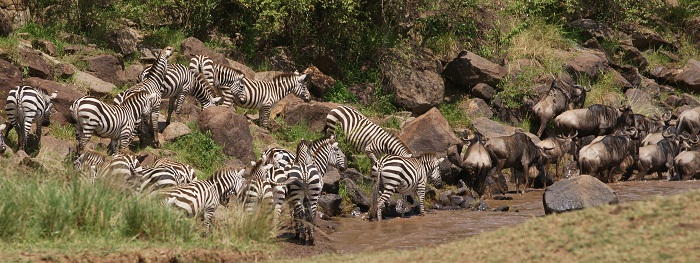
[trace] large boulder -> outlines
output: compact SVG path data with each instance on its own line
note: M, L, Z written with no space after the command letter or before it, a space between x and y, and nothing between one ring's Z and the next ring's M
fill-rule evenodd
M342 198L337 194L333 194L329 194L321 195L318 200L318 204L320 208L321 212L329 216L339 216L342 211L341 202L342 204Z
M185 124L181 122L173 122L165 128L162 134L164 140L167 141L173 141L181 137L192 133L191 129Z
M338 194L339 192L339 185L341 178L342 177L340 173L335 167L331 166L329 166L327 170L323 176L323 192L328 193Z
M441 114L437 107L432 109L408 123L404 126L400 134L400 138L405 141L415 154L419 154L431 152L435 152L446 153L449 146L460 143L460 140L455 136L446 119Z
M49 156L61 161L67 159L65 158L69 156L71 148L74 147L75 141L69 142L62 140L56 138L51 135L42 136L41 141L41 147L38 154L37 153L37 158L41 158L43 156Z
M90 72L100 79L113 84L117 86L122 86L128 82L124 70L124 66L122 61L113 55L106 54L104 55L99 55L91 57L87 59L88 65L88 71Z
M232 109L221 106L212 106L201 112L198 123L198 127L201 132L211 132L213 140L223 146L223 151L226 155L234 157L244 162L247 162L255 159L253 151L252 137L247 119L243 116L236 113Z
M645 70L649 63L640 50L633 46L627 45L621 45L619 48L619 54L621 55L616 55L620 60L628 62L642 70Z
M22 79L22 72L18 67L7 61L0 59L0 109L4 110L6 101L5 98L7 98L9 89L21 85Z
M184 56L189 59L195 55L205 55L209 57L215 63L224 65L228 66L230 65L228 61L225 56L206 47L203 42L198 39L193 37L189 37L184 40L181 44L181 51Z
M560 180L547 188L543 196L544 209L546 214L557 213L576 210L607 204L615 204L619 202L618 198L614 190L609 186L594 177L587 175L582 175L568 179Z
M464 101L459 105L459 109L465 112L468 116L472 118L481 117L490 118L493 116L493 112L487 103L483 100L479 98L475 98L473 99L468 99Z
M362 105L367 106L371 105L375 100L375 93L376 89L373 83L362 83L356 84L348 87L349 92L353 94L358 103Z
M393 49L388 52L390 57L382 66L382 73L390 91L394 94L394 104L400 107L405 108L419 114L423 113L442 102L445 92L444 81L438 72L439 72L437 59L429 52L423 51L412 51L410 58L406 61L398 51Z
M11 18L4 9L0 9L0 36L5 37L6 37L13 33L12 19Z
M51 114L51 122L63 125L69 125L71 117L70 107L74 101L84 96L84 92L80 87L70 84L65 85L51 80L46 80L36 77L32 77L25 80L24 84L37 88L42 88L50 93L56 91L58 96L52 100L53 108L56 112ZM2 103L4 104L4 99Z
M606 68L608 63L608 59L606 58L605 54L599 51L591 50L587 50L584 52L578 53L573 59L565 63L565 67L568 72L576 79L583 77L585 77L592 80L596 80L600 71Z
M125 56L133 53L137 51L137 46L139 42L142 38L142 36L138 30L130 27L121 27L123 28L116 29L112 31L108 34L108 39L111 43L115 49Z
M319 98L323 98L324 95L329 92L333 85L335 85L335 80L329 76L322 73L319 69L314 66L311 66L302 72L305 74L308 74L307 88L311 94L315 97Z
M674 82L682 89L687 92L700 92L700 68L694 65L699 61L691 59L680 73L676 74L673 78Z
M104 96L109 94L117 87L113 84L105 81L89 73L77 70L74 75L74 79L75 83L81 86L87 87L89 95L98 96Z
M347 192L350 197L351 202L361 209L364 212L368 211L371 205L371 201L353 181L348 178L343 178L342 182L347 191Z
M329 54L325 54L317 57L313 60L312 65L316 67L325 74L335 78L343 79L343 75L337 61L333 55Z
M42 56L38 51L23 47L18 48L20 58L17 60L21 68L28 68L28 75L33 77L37 77L45 79L49 79L53 78L53 66L48 63Z
M661 48L668 50L674 51L678 49L673 43L665 39L657 33L647 29L643 30L638 30L629 34L632 39L632 44L640 50L654 49Z
M506 136L514 134L515 129L513 127L504 125L484 117L480 117L473 120L472 123L476 131L483 135L487 138L491 138L495 137Z
M494 88L484 83L481 83L477 84L472 88L471 93L474 97L480 98L486 101L490 101L493 97L495 92Z
M301 122L305 122L313 132L320 132L325 127L325 119L329 111L336 106L335 104L315 101L305 102L301 99L293 95L288 95L285 100L288 102L282 105L281 114L287 125L294 125Z
M494 87L508 74L507 70L503 67L471 52L467 51L462 51L455 59L447 63L443 69L442 74L445 78L445 80L455 87L464 91L467 92L478 83L484 83Z
M628 104L632 105L634 113L635 112L648 113L652 112L656 112L655 100L653 100L652 96L644 91L639 89L633 88L634 89L629 89L625 92L625 96Z

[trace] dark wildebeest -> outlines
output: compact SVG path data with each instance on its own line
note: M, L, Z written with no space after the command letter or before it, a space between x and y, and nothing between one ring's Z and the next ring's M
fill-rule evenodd
M556 163L555 164L555 178L558 178L559 166L560 159L567 153L573 153L573 145L572 138L577 137L575 132L572 136L563 136L559 135L550 137L538 143L537 142L537 146L543 149L543 153L545 158L544 168L543 185L547 186L546 185L546 178L548 170L552 162ZM553 148L545 151L548 148Z
M640 114L633 114L632 116L634 125L639 132L639 138L645 138L649 134L657 133L661 133L668 124L671 119L671 114L665 114L661 117L658 116L650 117Z
M679 180L700 179L700 151L696 149L680 152L674 159L674 164L675 176L670 178L670 180ZM697 141L690 141L697 144Z
M451 162L461 168L469 174L468 178L469 182L468 183L480 196L485 194L484 183L490 169L491 169L492 165L490 156L483 143L481 133L475 132L473 137L470 139L466 133L462 136L461 140L464 142L468 142L468 146L463 156L464 157L459 156L462 152L463 145L459 144L457 147L457 156L448 156Z
M645 136L647 137L642 137L644 138L641 143L641 146L653 145L664 139L664 137L663 132L653 132L655 133L650 133ZM674 126L669 126L664 128L664 129L667 133L676 134L676 127ZM642 138L641 136L639 137Z
M700 133L700 107L695 107L695 108L684 111L679 115L676 128L676 135L685 131L689 133L691 138L693 138Z
M582 107L586 97L586 92L590 91L579 85L570 86L556 79L553 79L550 89L546 97L545 97L533 106L533 113L538 117L540 125L537 134L540 138L545 128L551 119L565 111Z
M636 159L638 154L638 140L637 131L632 128L633 132L629 133L625 132L621 132L622 135L606 135L595 139L592 143L581 148L579 152L578 162L581 170L581 174L588 174L596 177L605 182L613 182L612 169L619 166L625 171L628 167L632 165Z
M540 148L532 141L530 137L518 129L513 135L493 138L489 139L485 144L485 148L489 153L492 163L494 164L492 169L495 169L499 176L503 177L502 169L507 168L511 168L511 179L515 178L516 186L516 192L520 192L520 177L524 177L524 187L522 193L524 193L529 184L530 174L530 168L534 167L543 172L543 165L546 158L543 156L543 150L551 150L551 148Z
M681 135L677 136L666 131L662 132L662 133L664 139L655 144L643 146L639 148L639 156L637 162L637 168L638 172L636 180L643 180L648 173L656 172L660 180L663 172L669 172L669 178L673 177L674 159L678 153L680 144L684 143L681 141L689 139Z
M554 119L554 123L557 134L570 134L577 132L578 137L593 135L602 135L611 134L616 131L625 130L626 126L634 126L634 119L630 116L633 114L630 106L624 106L618 109L612 107L599 104L595 104L583 109L575 109L566 111L559 115Z

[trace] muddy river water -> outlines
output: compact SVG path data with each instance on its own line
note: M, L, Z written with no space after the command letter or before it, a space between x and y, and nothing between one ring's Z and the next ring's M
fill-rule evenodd
M510 200L486 200L490 207L510 206L511 210L507 212L475 211L460 210L450 211L438 211L432 210L422 217L416 216L405 218L391 218L378 222L374 221L370 222L357 218L343 218L337 219L339 224L334 233L330 234L330 241L332 249L339 253L355 253L363 251L390 249L408 249L443 243L503 227L515 225L537 216L544 216L544 211L542 201L543 189L533 189L524 194L508 194L514 198ZM622 182L609 185L617 192L620 203L642 200L654 195L670 195L700 189L700 181L684 181L680 182L658 181L644 181L642 182Z

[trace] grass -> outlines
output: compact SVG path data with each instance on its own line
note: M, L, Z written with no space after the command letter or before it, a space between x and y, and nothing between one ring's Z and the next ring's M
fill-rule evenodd
M614 74L608 72L600 73L597 81L591 85L591 91L587 93L585 102L584 103L584 108L594 104L600 104L609 105L615 107L621 106L618 102L624 100L624 95L622 92L622 87L618 84L614 84Z
M465 100L459 100L454 102L448 103L443 103L438 105L438 109L443 116L447 121L450 126L454 129L458 129L473 128L472 124L473 118L466 114L466 112L459 107L462 102L463 104Z
M63 125L56 123L51 123L49 126L49 134L56 138L61 140L70 141L75 140L75 130L73 126L69 124L65 125Z
M700 251L696 249L700 234L700 190L678 195L663 197L654 197L644 201L618 205L609 205L573 212L534 218L522 224L512 227L507 227L438 246L421 248L411 251L393 250L344 255L324 255L306 259L305 262L378 262L382 261L405 262L659 262L663 261L680 262L693 262L700 256Z
M7 37L0 37L0 54L7 57L10 61L17 61L19 58L19 52L17 48L19 45L19 39L18 39L13 35L11 35Z
M212 139L210 132L204 133L200 132L195 123L189 123L188 125L192 133L181 137L172 142L167 142L163 144L163 149L170 150L176 154L175 160L192 165L197 171L197 176L199 179L208 178L214 171L223 166L224 157L223 148Z
M245 213L240 204L231 204L229 208L220 208L219 216L215 218L210 236L203 236L203 227L200 220L186 217L182 212L162 205L159 201L123 190L123 185L115 180L100 180L93 184L80 180L70 168L47 173L42 171L12 165L8 159L1 159L0 197L4 200L0 205L0 252L5 261L21 252L70 254L88 251L98 254L155 247L188 249L222 249L236 251L258 249L262 246L269 246L275 238L277 227L273 225L271 213Z
M298 143L302 139L310 140L314 140L318 139L322 137L322 133L317 133L311 130L306 122L302 121L294 125L289 126L282 121L282 128L277 131L270 133L277 141L283 147L290 150L295 151Z

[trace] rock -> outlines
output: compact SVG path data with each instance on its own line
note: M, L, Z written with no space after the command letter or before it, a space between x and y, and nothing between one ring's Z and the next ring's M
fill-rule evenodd
M450 195L451 203L456 206L461 206L464 202L465 204L465 199L461 196L457 195L452 195L451 197Z
M142 48L138 51L141 53L140 60L143 63L148 63L150 64L155 63L156 59L156 55L158 52L157 50L154 54L154 50L153 50L146 48Z
M604 53L598 51L590 50L585 51L577 54L573 59L565 63L565 67L569 74L571 74L573 78L578 79L582 77L586 77L591 80L597 80L599 72L607 67L608 61Z
M49 79L53 78L53 66L49 65L43 58L39 52L23 47L18 47L19 55L19 59L17 60L19 63L19 68L28 68L28 75L34 77L38 77L44 79Z
M506 212L510 210L510 206L500 206L494 209L492 210L495 212Z
M670 106L671 107L678 107L682 105L682 99L678 96L671 94L673 95L668 95L664 101L664 103Z
M293 95L289 95L293 97L292 102L286 105L283 110L283 117L287 125L294 125L301 122L305 122L313 132L321 132L325 125L325 119L329 111L336 106L330 103L320 102L315 101L305 102Z
M627 102L632 106L635 112L656 112L656 107L653 98L647 93L639 89L633 88L635 89L628 89L625 93L625 97L627 98Z
M85 95L84 91L80 88L74 85L69 84L65 85L51 80L46 80L36 77L32 77L25 80L24 84L37 88L42 88L50 93L56 91L58 96L52 100L54 112L51 116L51 122L63 125L71 125L71 115L70 108L73 102ZM4 99L0 103L4 110Z
M192 131L186 124L179 122L173 122L165 128L162 134L164 140L167 141L173 141L185 135L193 133L192 132Z
M458 144L460 141L454 134L447 121L436 107L432 109L407 124L402 130L399 136L410 148L415 154L419 154L431 152L435 152L446 153L448 147L454 144Z
M81 51L82 49L82 47L77 45L66 45L68 46L64 46L63 50L65 54L69 54L68 55L77 53Z
M474 86L479 83L484 83L494 87L498 85L502 78L506 76L508 72L505 68L473 53L468 51L462 51L455 59L447 63L444 68L442 74L447 82L464 91L468 91Z
M400 53L394 49L390 49L387 61L382 63L382 74L388 88L394 95L393 103L398 106L409 110L417 114L421 114L436 106L442 102L445 92L444 81L438 72L437 59L429 52L418 50L410 51L412 59L405 61Z
M210 131L212 135L213 140L223 146L223 151L226 155L234 157L246 162L256 159L253 152L252 137L247 119L243 116L236 113L232 109L221 106L212 106L201 112L198 122L198 127L201 132L205 132Z
M654 79L658 82L660 83L664 83L673 82L674 80L674 76L682 71L681 69L670 69L660 65L646 70L648 71L650 77Z
M112 31L107 34L108 39L111 43L114 48L122 54L126 56L131 54L137 51L137 46L142 38L142 36L138 30L130 27L123 27Z
M256 72L255 75L254 79L259 81L266 80L270 80L277 75L285 73L284 71L264 71L260 72Z
M591 49L599 50L600 51L604 51L604 49L597 39L595 38L590 38L590 39L586 41L581 45L584 47Z
M215 63L224 65L228 66L230 65L227 59L221 54L210 49L205 46L203 42L193 37L189 37L182 41L180 50L181 50L183 56L187 58L191 58L195 55L205 55L209 57Z
M700 100L699 100L693 95L685 93L682 93L680 97L682 106L683 105L687 105L692 107L696 107L700 106Z
M368 198L354 182L347 178L343 178L342 182L345 186L350 196L351 202L359 207L363 213L364 212L369 211L371 204L370 198Z
M648 61L641 52L640 50L633 46L621 45L619 49L622 55L620 60L628 62L642 70L646 69L648 65Z
M133 64L128 66L125 70L125 75L127 82L131 85L138 83L138 80L139 76L144 69L144 66L140 64Z
M471 93L474 97L480 98L486 101L490 101L493 97L494 93L494 88L484 83L478 83L472 88Z
M339 195L335 194L326 194L320 196L318 200L318 204L320 208L323 213L329 216L339 216L342 210L341 204L343 199Z
M20 85L22 81L22 73L20 69L16 66L6 60L0 59L0 87L3 87L0 90L0 109L5 110L5 100L7 97L7 90L12 87Z
M21 150L17 151L12 158L12 162L16 165L20 166L24 166L32 168L38 168L42 165L32 159L25 151Z
M615 204L619 202L617 195L612 188L594 177L587 175L582 175L568 179L558 181L546 189L543 198L544 209L546 214L557 213L576 210L607 204Z
M675 83L682 89L687 92L696 92L700 91L700 62L694 59L690 59L686 64L686 65L681 72L677 74L672 78Z
M309 78L307 82L307 87L309 91L314 97L321 98L330 91L331 87L337 82L332 78L322 73L319 69L314 66L311 66L302 72L308 75Z
M88 88L88 93L91 95L101 97L99 96L104 96L109 94L117 87L113 84L105 81L91 74L81 71L76 71L74 79L75 83L81 86Z
M473 120L472 124L477 131L482 134L486 138L491 138L495 137L506 136L514 134L514 128L512 127L503 125L497 122L491 120L487 118L480 117Z
M233 60L227 59L228 63L229 61L229 66L242 72L246 78L253 79L255 78L256 72L249 67L242 63Z
M46 53L51 56L54 56L56 53L56 47L54 43L48 40L42 39L34 39L31 44L32 48L40 50L45 53Z
M622 87L623 92L625 90L627 90L633 88L633 84L632 86L618 71L613 70L609 72L612 74L613 74L612 84L617 86Z
M691 41L694 40L694 44L696 45L700 45L700 16L694 18L687 21L686 20L686 24L687 26L685 28L686 32L690 37L691 35Z
M641 85L642 81L642 77L636 67L628 65L624 65L624 66L613 68L633 87L638 87Z
M590 19L578 19L571 22L567 23L567 27L578 29L583 35L584 39L590 38L594 38L599 41L609 39L617 35L615 31L603 23L600 23L594 20Z
M323 177L323 192L327 193L338 194L339 188L339 183L341 179L341 176L339 172L335 167L329 166L326 172Z
M73 76L76 72L76 71L72 65L70 64L64 63L62 63L58 65L58 76L63 79L67 79Z
M333 55L329 54L325 54L314 59L312 65L316 67L323 73L332 77L336 78L343 79L343 75L337 61Z
M126 75L125 75L123 62L116 57L112 55L97 55L87 59L88 65L88 70L92 73L98 78L105 81L113 84L117 86L121 86L127 83Z
M473 99L469 99L464 101L459 105L459 109L465 111L468 116L472 118L481 117L490 118L494 115L488 104L483 100L479 98L475 98Z
M645 32L636 31L629 34L632 39L632 43L637 49L642 50L662 48L672 51L675 51L679 48L669 41L665 39L655 32L648 30Z
M71 153L70 149L75 147L75 141L69 142L58 139L50 135L46 136L42 136L41 141L41 147L38 154L37 153L37 158L47 157L51 157L57 160L64 161Z
M452 194L450 190L440 193L438 200L439 202L442 206L453 206L452 201L450 197Z
M353 168L349 168L344 171L340 172L341 176L341 178L345 179L346 178L352 180L353 182L370 181L371 181L371 179Z
M13 33L12 19L11 18L4 9L0 9L0 36L5 37L6 37Z
M371 105L374 101L375 97L374 95L376 90L374 84L370 83L363 83L357 84L349 87L349 90L354 96L361 105L366 106Z

